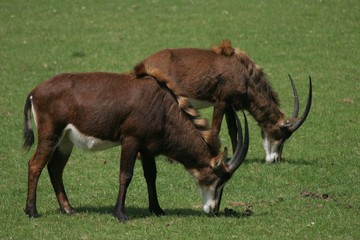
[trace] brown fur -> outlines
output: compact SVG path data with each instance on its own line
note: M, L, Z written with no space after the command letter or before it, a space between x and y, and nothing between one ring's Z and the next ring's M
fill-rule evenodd
M210 147L210 149L218 149L220 144L218 139L219 139L217 135L213 131L209 130L209 125L207 120L200 118L199 112L193 107L189 101L188 97L183 96L185 95L178 86L171 81L168 81L169 77L163 74L156 69L152 69L148 71L149 75L154 76L161 82L165 84L175 95L180 108L187 114L201 134ZM142 74L140 73L147 70L141 69L144 65L139 65L136 70L139 76Z
M127 220L124 210L126 190L131 181L135 160L139 151L141 153L144 173L148 185L149 199L149 210L158 214L164 214L158 203L155 184L156 175L155 156L159 154L163 154L182 163L189 172L197 172L196 178L207 179L208 183L221 179L220 175L212 170L217 165L226 172L228 168L222 161L223 154L219 152L219 141L207 131L199 132L200 126L206 129L207 125L187 104L186 99L180 101L181 108L171 92L166 87L149 77L138 79L132 74L98 73L79 73L77 74L61 74L44 82L32 90L28 95L24 109L25 124L24 133L25 142L23 147L28 148L34 143L34 134L31 128L31 107L35 112L38 134L38 145L34 154L28 164L28 192L25 213L32 217L38 217L36 206L36 192L38 180L42 170L47 164L52 184L62 211L68 213L74 212L66 196L62 178L63 171L72 150L73 146L65 134L64 129L70 124L83 134L115 144L121 144L120 183L119 193L115 213L116 217L121 220Z
M276 93L274 92L261 67L254 63L246 53L238 49L232 48L230 40L225 40L218 46L214 46L210 50L189 48L181 49L166 49L158 52L150 56L135 66L134 71L138 76L150 75L154 77L159 81L164 83L173 91L175 95L185 98L204 100L214 104L218 104L224 102L229 103L235 106L236 110L243 109L248 110L262 128L270 135L277 139L281 138L283 133L279 127L280 123L284 121L284 115L279 106L279 101ZM220 130L221 119L213 119L217 126L213 126L213 131L216 132ZM235 139L232 139L234 144Z

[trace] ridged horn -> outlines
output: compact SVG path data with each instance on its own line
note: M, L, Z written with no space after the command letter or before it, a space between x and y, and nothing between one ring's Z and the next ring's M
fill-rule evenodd
M290 75L290 74L288 75L292 86L294 101L294 105L293 112L291 118L297 118L299 110L299 99L297 91L294 83Z
M233 106L232 108L234 112L235 120L237 125L238 131L237 138L237 143L235 151L231 159L226 164L229 169L230 173L234 173L240 166L244 161L247 154L248 149L249 145L249 135L248 124L246 116L244 112L243 112L245 128L245 134L244 139L243 141L242 129L240 121L234 108Z
M305 121L310 111L311 106L312 102L312 83L311 76L309 76L309 89L308 98L307 102L306 107L301 118L291 126L288 129L290 133L292 133L296 131Z

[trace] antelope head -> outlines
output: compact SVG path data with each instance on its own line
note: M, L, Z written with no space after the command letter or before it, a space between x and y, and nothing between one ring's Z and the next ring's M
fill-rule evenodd
M282 120L273 127L273 130L267 131L262 130L263 145L266 153L266 162L271 163L276 162L281 160L282 152L285 141L290 138L293 133L304 123L310 111L311 106L312 102L312 83L310 75L309 78L309 90L307 102L305 109L301 117L298 117L299 109L299 100L297 91L294 83L290 75L289 76L292 87L294 98L294 106L292 115L290 118Z
M203 210L207 213L216 214L219 210L222 194L223 188L226 183L240 166L243 162L247 153L248 148L249 144L249 138L248 125L246 117L244 113L245 132L244 141L243 138L242 131L240 122L238 117L234 109L233 109L237 126L238 126L237 139L238 140L236 148L233 155L231 159L227 158L227 151L226 147L225 150L217 156L211 159L211 164L206 167L195 169L190 170L190 173L194 176L197 183L199 187L203 203Z

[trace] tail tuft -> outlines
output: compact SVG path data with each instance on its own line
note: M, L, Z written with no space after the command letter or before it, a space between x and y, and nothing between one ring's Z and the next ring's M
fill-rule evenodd
M32 128L31 117L31 104L32 106L31 100L31 96L29 95L26 100L25 106L24 109L24 125L23 136L24 140L23 149L27 151L28 151L33 144L34 142L34 132Z
M26 151L28 151L33 144L34 142L34 133L32 129L24 129L24 140L23 149Z

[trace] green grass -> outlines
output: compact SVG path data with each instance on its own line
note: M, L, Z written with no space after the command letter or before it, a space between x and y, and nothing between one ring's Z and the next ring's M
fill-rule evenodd
M0 133L2 140L0 146L0 239L155 239L311 239L360 239L360 138L360 69L360 4L357 0L297 1L274 0L270 1L173 1L155 0L127 1L40 1L0 0ZM282 109L289 114L292 109L292 97L287 74L292 74L299 91L302 107L306 100L308 74L313 77L313 106L307 121L285 146L284 155L285 161L279 164L265 164L259 129L250 119L251 144L246 163L239 170L225 188L220 217L209 217L202 213L200 196L194 182L181 166L168 164L162 157L158 157L158 192L161 205L168 215L158 218L148 213L146 187L141 168L138 162L127 200L127 211L131 220L123 225L111 216L118 189L119 152L117 148L94 154L90 154L75 150L66 169L64 178L70 201L80 214L68 216L59 213L57 203L46 171L41 175L38 192L38 209L42 217L38 219L28 219L22 211L25 205L27 182L27 162L35 148L28 153L21 151L23 120L22 111L26 95L36 85L57 73L92 71L125 72L151 53L164 48L183 47L208 48L226 38L232 40L233 45L246 51L267 73L282 102ZM301 196L303 191L329 195L327 199ZM221 137L224 147L230 143L224 126ZM233 216L226 216L223 208L231 208L237 213ZM202 115L210 118L212 110L205 110ZM252 215L246 216L246 208L251 208Z

